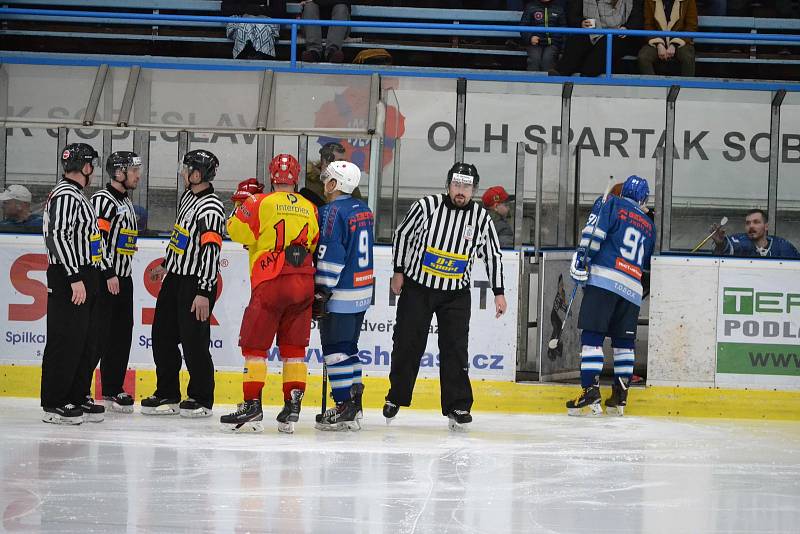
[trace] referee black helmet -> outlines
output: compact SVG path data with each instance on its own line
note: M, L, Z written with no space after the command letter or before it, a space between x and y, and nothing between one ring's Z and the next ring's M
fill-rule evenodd
M93 169L96 165L99 155L95 149L89 145L84 143L73 143L65 146L62 152L61 161L64 172L81 172L86 163L92 164Z
M475 166L471 164L461 162L457 162L450 169L447 176L446 187L449 188L450 184L453 180L454 176L458 175L463 176L468 176L472 177L472 184L474 189L477 190L479 182L479 175Z
M199 171L201 176L202 181L211 182L216 175L217 169L219 165L219 160L214 154L209 151L200 149L202 150L194 150L187 152L184 156L183 163L187 168L189 176L195 170Z

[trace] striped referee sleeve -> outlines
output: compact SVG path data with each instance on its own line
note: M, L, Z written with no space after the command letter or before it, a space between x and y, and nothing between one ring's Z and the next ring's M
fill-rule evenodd
M75 241L76 233L75 229L78 206L76 197L66 194L59 194L52 197L49 202L49 209L48 248L54 252L59 261L65 268L68 279L71 283L79 280L79 259L77 255L78 246Z
M504 277L502 261L502 254L499 239L492 218L487 215L484 230L484 241L477 254L484 259L486 265L487 277L490 282L495 295L499 295L504 293Z
M112 278L117 275L114 269L113 250L114 244L111 239L111 223L116 215L117 210L115 204L109 196L96 194L92 196L91 201L97 218L97 222L103 241L103 247L101 263L101 271L106 279Z
M423 198L413 203L405 217L396 230L393 241L393 264L395 273L403 273L410 266L410 260L409 256L414 250L413 242L417 232L422 226L424 222Z
M201 246L200 253L200 261L198 277L198 294L210 298L215 288L218 272L219 261L225 222L224 213L221 208L217 210L214 205L208 203L206 212L199 216L198 225Z

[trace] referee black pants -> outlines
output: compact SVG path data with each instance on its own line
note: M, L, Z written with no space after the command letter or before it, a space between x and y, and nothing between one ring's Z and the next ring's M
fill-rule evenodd
M123 392L123 385L129 359L132 340L133 318L133 282L131 277L119 277L119 294L114 295L109 292L106 281L101 281L98 293L98 299L93 321L93 328L97 329L98 340L97 345L98 349L93 358L91 367L93 372L99 361L101 374L102 390L104 396L114 396Z
M433 314L436 314L439 329L438 336L441 400L442 414L446 415L453 410L470 410L473 402L472 387L469 379L468 344L469 323L471 312L471 298L469 289L447 291L430 289L417 283L406 277L401 294L398 301L391 359L390 377L390 389L386 399L400 406L410 406L414 387L426 345Z
M41 394L41 406L48 408L60 407L69 404L80 405L89 391L96 347L96 331L91 322L97 298L100 275L96 268L89 266L81 267L81 273L86 291L86 301L80 305L72 304L72 289L63 265L49 265L47 271L47 282L48 292L46 325L47 338L42 361Z
M214 377L214 367L209 349L210 335L210 318L203 322L198 321L191 310L192 304L197 294L198 277L167 273L158 296L152 328L153 354L156 367L157 383L156 396L160 398L180 398L179 372L182 364L179 343L183 350L183 358L190 376L187 392L188 397L209 409L213 407L215 382ZM210 299L210 311L213 311L216 295L215 290Z

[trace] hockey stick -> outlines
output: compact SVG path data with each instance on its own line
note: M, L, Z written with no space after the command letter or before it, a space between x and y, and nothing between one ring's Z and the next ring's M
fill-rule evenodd
M723 217L719 224L718 228L713 231L704 239L694 247L691 251L693 253L698 251L720 228L726 225L728 221L728 217Z
M591 236L590 241L594 236L598 221L600 212L607 199L614 184L614 177L611 175L602 197L601 205L592 227L590 234ZM576 282L573 288L565 314L564 322L565 324L570 315L572 306L577 293L577 291L579 284ZM557 332L556 336L550 339L548 343L548 348L553 350L557 348L561 338L564 329L562 323L562 328ZM584 258L587 253L586 247L578 247L577 251L579 256L583 254Z
M324 414L326 412L327 404L327 382L328 378L327 373L327 367L325 362L323 358L322 383L322 389L321 410L321 414Z

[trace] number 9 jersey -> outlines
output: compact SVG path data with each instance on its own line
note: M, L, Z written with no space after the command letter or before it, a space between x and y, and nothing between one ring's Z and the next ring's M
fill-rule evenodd
M227 229L231 239L244 245L248 249L252 289L264 281L273 279L282 274L314 274L313 257L319 236L316 206L298 194L277 191L267 194L259 194L251 196L237 208L227 222Z
M315 285L329 287L333 293L327 304L328 312L353 314L363 312L371 305L374 279L373 267L374 221L373 214L365 203L348 195L343 195L320 209L320 228L321 236L318 249Z
M650 270L650 262L655 243L655 226L653 222L640 206L632 200L624 197L609 196L604 204L600 198L596 201L586 226L583 230L580 246L586 248L590 263L590 272L587 284L602 288L617 294L640 307L643 293L642 274Z

